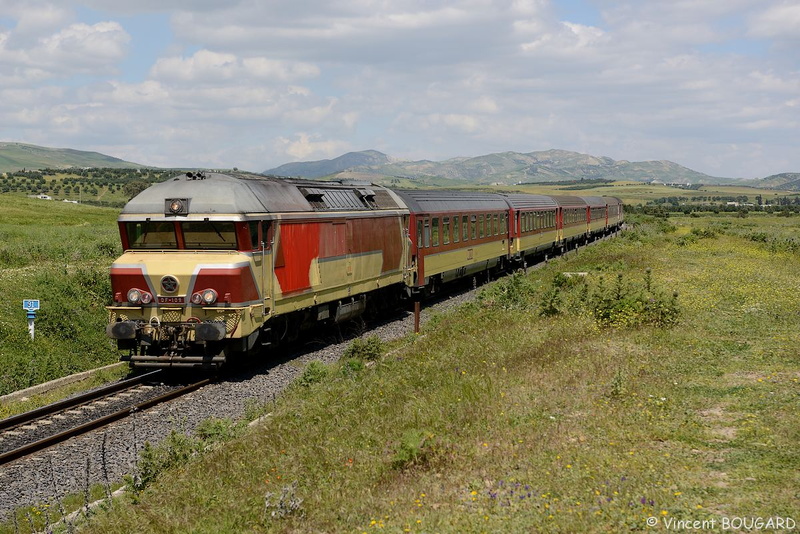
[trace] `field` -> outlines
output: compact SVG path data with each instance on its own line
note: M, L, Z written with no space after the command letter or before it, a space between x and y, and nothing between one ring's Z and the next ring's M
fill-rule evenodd
M254 408L250 417L270 412L261 424L250 431L231 422L201 443L176 435L142 460L150 482L92 517L87 532L542 532L602 532L670 530L675 521L704 521L719 528L736 518L799 519L800 485L800 413L798 409L800 318L800 245L796 240L800 218L750 214L746 217L725 214L697 217L633 218L634 226L621 237L592 246L524 275L514 275L486 287L476 302L433 319L418 337L411 335L386 347L364 342L337 366L312 365L294 387L274 405Z
M121 253L115 221L119 210L59 202L45 201L9 194L0 196L0 340L0 395L65 375L111 363L118 359L114 345L105 336L106 313L104 307L110 301L110 286L108 268L115 257ZM35 341L29 338L25 313L22 309L22 299L39 298L42 306L36 320Z
M586 188L577 188L571 185L546 184L538 185L521 185L516 188L526 193L551 195L608 196L614 196L619 198L628 206L643 204L665 198L676 197L686 202L691 202L691 198L700 196L733 198L743 196L748 197L748 202L753 203L757 195L761 195L765 202L772 201L778 197L787 197L794 198L799 195L790 192L738 186L712 185L705 185L696 189L686 189L656 184L648 184L640 182L617 181L602 185Z

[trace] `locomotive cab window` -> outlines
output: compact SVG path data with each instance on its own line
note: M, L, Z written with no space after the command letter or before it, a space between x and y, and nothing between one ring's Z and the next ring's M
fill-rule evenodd
M230 249L235 250L237 247L235 228L234 222L204 221L180 222L186 249L204 250L205 249Z
M177 249L177 242L174 223L170 222L148 222L129 222L125 224L126 231L129 243L130 249Z

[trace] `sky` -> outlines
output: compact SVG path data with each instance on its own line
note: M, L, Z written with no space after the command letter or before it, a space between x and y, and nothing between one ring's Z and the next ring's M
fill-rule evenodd
M350 151L373 149L399 159L436 161L508 151L529 152L556 148L629 161L669 160L713 176L753 178L784 172L800 172L800 0L225 0L83 0L0 0L0 140L93 151L157 167L233 168L258 172L289 162L329 159Z

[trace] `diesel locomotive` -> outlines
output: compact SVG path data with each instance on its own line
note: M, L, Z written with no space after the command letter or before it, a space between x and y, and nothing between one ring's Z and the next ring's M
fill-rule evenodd
M455 279L523 266L527 257L543 251L556 250L617 230L623 222L622 201L613 197L576 197L435 190L394 190L368 183L299 180L236 172L190 172L149 187L127 203L117 220L124 253L109 268L113 295L107 332L133 367L218 367L235 355L269 352L270 347L323 323L340 323L356 317L368 309L395 305L399 300L417 297Z

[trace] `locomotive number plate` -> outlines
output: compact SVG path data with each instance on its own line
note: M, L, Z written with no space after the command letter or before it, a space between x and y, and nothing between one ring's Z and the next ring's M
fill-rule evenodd
M158 296L158 304L185 304L185 297L179 296L181 297Z

